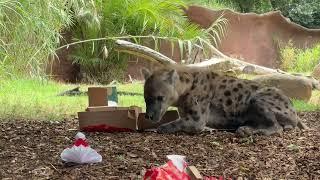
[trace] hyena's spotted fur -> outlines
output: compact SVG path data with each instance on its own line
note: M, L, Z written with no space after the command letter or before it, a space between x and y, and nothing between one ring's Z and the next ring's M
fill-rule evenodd
M144 89L144 93L147 109L147 117L154 121L159 121L169 106L174 106L178 108L181 118L175 121L163 125L158 128L158 132L163 133L171 133L179 131L183 131L189 133L196 133L208 128L236 130L240 135L245 136L253 134L258 134L269 135L282 132L283 129L292 129L297 126L302 129L307 128L300 120L289 99L280 90L275 88L265 87L253 81L238 79L234 77L219 75L208 70L184 67L167 68L159 69L151 73L146 69L141 70L146 78Z

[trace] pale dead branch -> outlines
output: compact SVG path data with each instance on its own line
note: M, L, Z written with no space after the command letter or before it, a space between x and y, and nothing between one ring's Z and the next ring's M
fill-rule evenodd
M217 56L217 58L212 58L208 60L198 63L194 64L190 64L187 66L196 67L204 67L219 71L228 71L232 70L243 73L250 74L266 74L277 73L286 74L286 72L261 66L245 62L237 59L231 58L225 55L218 50L214 47L209 45L211 49ZM121 40L116 40L116 46L115 50L120 52L124 52L141 57L164 64L176 64L176 62L168 57L152 49L145 46L135 44L127 41Z
M115 50L119 52L124 52L141 57L151 60L159 62L162 64L175 64L177 63L168 57L148 47L132 43L127 41L121 40L117 40L116 42L116 46Z

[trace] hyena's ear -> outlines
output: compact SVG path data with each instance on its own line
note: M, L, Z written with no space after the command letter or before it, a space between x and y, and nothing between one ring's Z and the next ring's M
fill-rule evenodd
M177 79L178 81L179 76L176 70L174 68L172 71L171 69L168 73L168 78L167 79L170 84L172 84L176 83Z
M146 80L151 76L151 72L146 68L142 68L141 70L141 74L142 74L145 80Z

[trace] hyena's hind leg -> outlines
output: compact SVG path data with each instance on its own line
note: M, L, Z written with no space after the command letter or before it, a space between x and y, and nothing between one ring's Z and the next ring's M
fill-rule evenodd
M297 126L300 129L305 129L305 130L309 129L307 125L302 122L302 121L297 114L289 115L281 113L276 113L276 117L279 123L283 128L285 130L291 130L296 128Z
M265 106L275 113L276 118L278 122L283 128L285 130L290 130L295 128L298 127L301 129L308 129L308 127L302 122L292 104L292 103L288 97L284 96L282 92L280 90L272 88L266 88L258 94L257 98L259 98L264 101Z
M236 132L241 136L248 136L256 134L269 136L273 134L278 134L282 132L283 130L282 126L279 124L277 120L274 112L272 111L267 107L266 106L264 101L260 99L251 99L247 112L243 114L242 118L244 119L244 125L239 127Z

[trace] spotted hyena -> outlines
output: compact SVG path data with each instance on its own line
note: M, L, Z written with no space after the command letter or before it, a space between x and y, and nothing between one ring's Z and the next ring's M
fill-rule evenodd
M156 70L152 73L146 69L141 69L145 79L144 90L144 96L146 104L146 117L154 121L160 121L169 106L177 107L181 118L174 121L160 126L157 130L160 133L173 133L179 131L183 131L189 133L197 133L211 128L218 129L225 129L234 130L242 136L255 134L270 135L294 128L297 126L301 129L307 128L300 120L288 97L283 94L278 88L266 87L256 82L218 74L206 69L202 69L176 66L178 67L167 67Z

